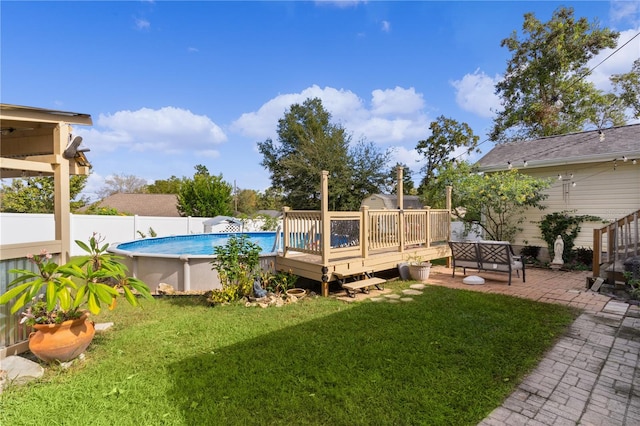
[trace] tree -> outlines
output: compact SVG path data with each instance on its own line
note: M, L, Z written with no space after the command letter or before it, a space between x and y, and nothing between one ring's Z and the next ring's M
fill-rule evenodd
M258 197L258 201L257 210L281 210L284 205L283 195L281 191L273 187L268 187L263 193L259 193Z
M474 173L462 178L454 190L457 199L466 210L463 217L462 210L453 210L455 214L468 225L477 223L484 231L489 239L503 241L513 241L516 234L522 230L520 226L524 219L524 214L527 209L534 208L543 209L542 201L548 197L542 192L551 185L551 180L535 178L531 176L519 173L515 168L511 170L482 175Z
M145 179L132 175L120 175L116 174L105 179L105 184L96 194L101 198L105 198L108 196L118 193L142 193L146 192L147 182Z
M552 18L546 23L540 22L533 13L524 14L523 38L519 40L517 31L500 43L512 53L503 79L496 86L496 93L501 97L503 108L495 117L491 137L493 141L504 142L530 139L584 130L585 123L603 121L595 116L593 105L602 102L602 94L594 85L583 78L590 71L586 67L588 61L604 48L615 48L619 34L607 28L600 28L597 23L590 24L586 18L575 19L573 9L561 7L554 12Z
M440 115L435 121L431 122L429 127L432 133L426 140L419 141L416 147L417 152L423 155L427 163L421 168L424 175L419 192L423 192L425 187L428 187L431 181L435 179L438 168L453 159L449 157L460 148L465 148L463 153L468 154L479 151L477 147L478 143L479 137L475 135L469 125Z
M232 186L223 180L222 175L214 176L210 175L206 167L202 165L195 166L196 171L192 179L184 178L178 194L178 209L182 216L205 217L214 217L220 215L226 215L228 216L232 214Z
M619 97L623 101L624 105L632 110L635 118L640 118L640 58L635 60L629 73L613 75L611 81L614 87L614 91Z
M403 195L417 195L417 190L414 183L412 176L412 171L406 164L397 162L395 166L392 167L387 176L388 180L386 184L386 191L392 194L397 194L397 168L402 166L403 170Z
M278 144L269 139L258 143L258 148L263 157L261 164L269 170L272 187L281 189L286 204L295 209L320 209L320 178L322 169L329 171L330 205L335 209L341 209L347 194L351 174L348 147L350 139L343 128L330 122L330 115L324 108L319 98L305 100L303 104L293 104L278 122Z
M243 189L238 191L235 195L235 206L234 210L238 212L250 215L254 214L258 209L259 194L258 191L249 189Z
M178 194L183 180L172 175L169 179L165 180L155 180L154 183L147 185L145 192L155 194Z
M445 161L435 170L434 177L425 185L421 185L419 194L423 204L438 209L446 208L446 186L453 186L452 197L452 207L455 208L465 205L465 200L460 197L465 193L457 190L463 185L466 178L471 175L477 173L477 167L466 161ZM471 213L465 217L470 220L479 220L480 216L471 217Z
M23 213L53 213L54 209L54 181L53 177L48 176L46 177L31 177L24 179L19 178L13 179L10 185L3 184L0 196L1 204L0 211L6 212ZM80 195L86 184L88 176L84 175L74 175L70 177L70 208L72 212L84 206L88 203L88 198Z
M350 174L350 179L346 181L347 186L343 192L346 196L340 204L340 209L353 211L359 209L363 199L372 194L378 193L388 185L388 175L386 170L390 155L389 151L382 151L377 146L370 142L359 141L349 152Z

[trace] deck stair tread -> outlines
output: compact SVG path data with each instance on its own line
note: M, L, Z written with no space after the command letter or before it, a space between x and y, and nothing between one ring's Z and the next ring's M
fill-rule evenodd
M355 290L370 286L378 285L382 284L386 282L386 280L376 277L372 277L374 278L369 278L365 279L342 284L343 288L351 290Z

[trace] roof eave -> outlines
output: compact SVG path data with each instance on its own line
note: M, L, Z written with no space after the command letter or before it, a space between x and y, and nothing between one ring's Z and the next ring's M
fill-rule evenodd
M536 168L561 166L577 164L598 163L606 161L622 160L623 155L630 160L640 160L640 150L635 151L619 152L612 154L600 154L588 156L573 157L556 159L540 160L535 160L527 161L527 168ZM509 168L507 164L479 166L478 170L481 172L492 172L508 170ZM514 164L513 166L519 168L524 168Z

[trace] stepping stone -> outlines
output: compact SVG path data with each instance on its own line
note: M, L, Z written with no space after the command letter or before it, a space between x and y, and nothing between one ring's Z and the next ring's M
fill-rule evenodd
M19 356L9 356L2 360L2 369L7 372L7 380L17 384L23 384L27 382L41 377L44 373L44 368L39 364Z
M406 289L401 292L406 295L410 295L414 296L423 294L423 292L418 290L410 289Z
M401 302L397 299L390 299L389 298L388 303L396 304Z
M404 297L400 299L400 301L405 302L409 302L414 301L414 299L410 297Z
M625 315L629 306L627 303L613 300L608 302L605 306L602 312L620 315Z
M413 284L409 286L411 287L409 288L416 290L423 290L426 286L423 284Z
M389 299L394 299L396 300L400 298L401 296L397 294L389 294L384 296Z
M115 324L112 322L109 322L105 323L97 323L94 325L96 333L97 332L102 332L107 330L113 326Z
M485 280L481 277L473 275L466 277L462 280L464 284L473 285L481 285L485 283Z
M379 302L386 301L387 299L383 297L373 297L369 299L373 302Z

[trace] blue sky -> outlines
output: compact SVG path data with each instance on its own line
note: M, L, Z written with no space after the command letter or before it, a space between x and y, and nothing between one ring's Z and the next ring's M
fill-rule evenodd
M186 2L154 1L78 2L3 1L0 5L1 40L0 102L92 114L94 126L74 128L74 133L83 136L93 168L85 193L91 197L111 174L134 175L150 181L193 175L195 165L202 164L238 188L262 190L271 185L255 143L271 138L277 141L276 124L291 104L320 96L334 123L342 124L356 141L364 139L393 150L393 160L407 163L414 172L414 180L420 181L418 156L414 149L418 141L429 136L428 124L441 114L468 123L484 142L499 103L492 89L505 69L509 54L499 43L516 29L520 33L524 13L533 11L540 20L547 21L558 6L573 6L577 15L621 32L620 45L640 31L640 1L435 2L331 1L232 2L212 1ZM609 74L628 72L634 59L640 57L640 36L595 69L589 79L606 90ZM607 50L590 62L593 67L613 51ZM481 146L485 153L493 146L488 141Z

